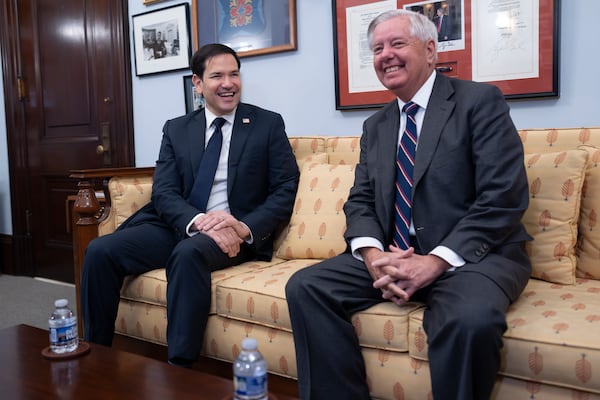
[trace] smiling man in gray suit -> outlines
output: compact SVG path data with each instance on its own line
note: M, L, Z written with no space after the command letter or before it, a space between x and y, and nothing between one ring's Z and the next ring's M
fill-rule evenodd
M240 60L231 48L218 44L210 44L199 49L191 59L192 79L197 91L205 97L205 108L166 122L153 182L151 202L127 220L113 234L97 238L87 248L83 266L81 299L85 340L106 345L111 345L119 300L119 293L124 277L166 267L167 277L167 338L169 363L190 367L200 353L211 300L211 272L250 260L271 260L274 233L291 217L299 177L299 171L280 115L249 104L240 103L241 93Z
M347 251L338 256L297 272L288 282L286 291L295 342L301 399L369 399L365 367L351 320L353 314L383 301L392 301L399 305L414 299L425 303L424 326L427 333L432 386L434 399L486 399L490 396L499 367L502 336L506 329L505 312L522 291L530 275L530 265L524 246L529 237L520 221L529 201L522 146L502 93L494 86L449 78L435 72L437 32L432 22L422 15L402 10L394 10L378 16L368 27L368 40L374 55L374 67L379 79L397 98L365 121L361 141L361 152L354 183L345 206ZM411 137L414 154L405 140Z

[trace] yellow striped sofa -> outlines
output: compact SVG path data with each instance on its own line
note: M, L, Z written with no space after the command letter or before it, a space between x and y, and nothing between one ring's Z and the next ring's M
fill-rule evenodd
M527 246L533 265L532 278L519 300L510 307L507 317L509 328L505 335L502 364L493 399L600 399L600 227L596 225L600 206L600 128L566 129L520 130L520 135L526 151L525 161L530 187L530 206L522 220L535 240ZM359 137L290 137L302 173L291 221L276 243L275 257L269 262L250 262L213 273L211 312L202 350L205 356L231 362L237 357L243 337L255 337L272 373L293 379L297 376L293 339L284 291L287 279L296 271L344 250L345 218L342 207L353 181L355 164L359 156ZM363 350L372 397L379 399L431 399L427 356L427 338L422 326L423 304L411 303L399 307L391 303L382 303L353 316L353 322ZM115 330L118 334L166 346L166 282L164 268L138 276L128 278L123 287ZM151 169L110 178L106 214L90 236L111 233L121 222L149 200L152 182ZM83 248L92 239L75 229L76 269L80 267Z

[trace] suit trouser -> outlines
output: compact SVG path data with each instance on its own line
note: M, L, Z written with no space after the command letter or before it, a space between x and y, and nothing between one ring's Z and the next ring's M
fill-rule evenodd
M116 231L111 234L94 239L87 248L82 272L81 287L81 302L84 325L84 340L110 346L112 342L120 295L120 291L125 276L141 274L154 269L166 267L167 277L167 338L169 359L196 360L200 353L211 300L211 271L239 264L251 258L249 249L244 245L236 257L230 258L222 252L216 243L206 235L199 234L179 241L171 228L154 224L140 224Z
M286 288L286 296L289 307L295 343L300 395L300 399L369 399L364 362L351 319L353 314L383 301L381 290L373 288L371 278L363 263L346 253L299 271L291 277ZM416 293L412 299L426 302L427 306L424 316L424 327L428 337L429 359L434 399L485 399L490 397L499 367L502 336L506 329L505 313L511 301L499 287L487 277L477 272L459 270L455 272L447 272L427 288Z

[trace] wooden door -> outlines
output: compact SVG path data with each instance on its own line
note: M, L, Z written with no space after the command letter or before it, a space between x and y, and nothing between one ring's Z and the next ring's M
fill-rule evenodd
M127 1L118 0L5 0L4 16L11 39L2 34L3 60L8 56L10 64L4 74L6 85L5 95L7 116L15 270L20 274L39 276L69 282L74 282L71 237L68 227L67 198L77 192L76 182L67 177L72 169L134 166L131 95L131 82Z

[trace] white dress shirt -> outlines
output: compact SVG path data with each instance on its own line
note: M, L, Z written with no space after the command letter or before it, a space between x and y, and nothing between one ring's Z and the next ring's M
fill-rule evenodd
M418 147L418 139L423 123L424 117L429 99L431 95L436 75L435 70L414 96L412 101L420 106L416 114L415 118L417 129L417 149ZM465 260L450 248L443 246L437 246L429 253L437 256L448 262L451 266L449 272L465 264ZM374 247L384 251L384 245L377 239L370 237L357 237L350 240L350 245L353 256L363 262L359 249L367 247ZM401 110L406 103L399 99L397 99L401 115L397 147L400 145L400 141L406 125L406 117ZM416 236L414 224L411 216L411 222L409 230L409 235Z
M221 129L223 140L218 164L207 205L207 211L223 210L230 214L227 192L228 162L234 119L237 108L232 113L220 116L226 120ZM205 108L206 123L205 142L204 146L206 147L215 130L213 121L218 117ZM199 232L192 229L193 223L199 217L206 213L199 213L187 224L186 231L189 236L193 236ZM245 242L252 243L253 239L252 233L250 232L250 238Z

